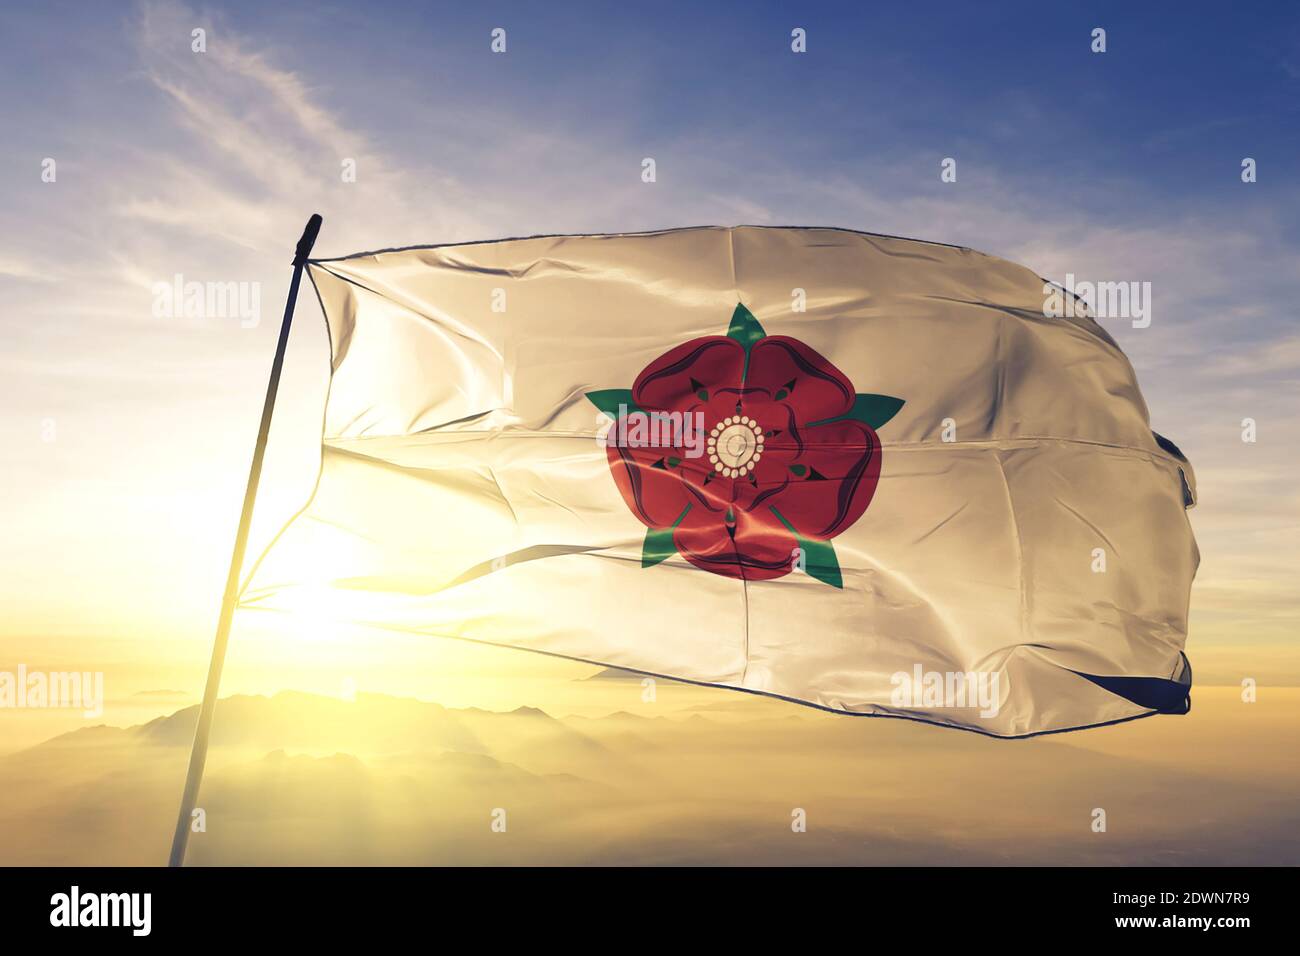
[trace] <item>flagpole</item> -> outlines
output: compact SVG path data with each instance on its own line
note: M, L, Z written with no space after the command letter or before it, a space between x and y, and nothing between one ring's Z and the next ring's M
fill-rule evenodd
M180 867L184 862L193 813L202 779L211 729L234 610L237 601L241 574L256 496L300 280L322 223L320 214L312 214L297 245L291 282L267 389L214 641L211 659L169 858L169 867Z

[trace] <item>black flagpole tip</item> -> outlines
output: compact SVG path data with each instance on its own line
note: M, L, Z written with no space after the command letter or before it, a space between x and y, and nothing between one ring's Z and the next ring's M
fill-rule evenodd
M323 221L319 214L313 214L308 221L301 237L297 244L295 257L293 263L296 267L306 263L311 253Z

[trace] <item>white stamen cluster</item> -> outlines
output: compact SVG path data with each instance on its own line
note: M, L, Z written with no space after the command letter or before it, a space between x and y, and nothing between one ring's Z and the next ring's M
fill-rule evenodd
M738 415L725 418L713 427L707 441L709 459L715 471L724 476L734 478L744 476L753 470L761 458L765 438L759 424L747 416Z

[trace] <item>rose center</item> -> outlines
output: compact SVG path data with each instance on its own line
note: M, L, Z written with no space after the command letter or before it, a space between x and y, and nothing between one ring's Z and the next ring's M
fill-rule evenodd
M734 416L726 418L714 426L708 439L708 454L715 471L729 477L739 477L752 471L762 456L764 436L761 428L756 421L746 416Z

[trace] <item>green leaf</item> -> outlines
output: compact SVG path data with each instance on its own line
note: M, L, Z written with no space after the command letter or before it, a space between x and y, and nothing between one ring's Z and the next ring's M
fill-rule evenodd
M603 413L612 419L617 420L622 405L626 412L642 411L633 398L631 389L605 389L586 393L586 397Z
M731 319L727 334L744 346L747 352L758 341L766 336L766 332L758 321L748 309L742 304L738 303Z
M799 546L805 558L806 572L812 577L838 589L843 587L842 576L835 551L831 542L799 538Z
M805 560L805 571L812 577L836 588L843 589L842 574L832 542L813 539L807 539L800 535L797 531L775 507L771 507L772 513L795 535L798 545Z
M666 560L678 552L673 541L673 530L679 525L691 508L689 503L670 528L648 529L643 543L642 568L651 567Z
M673 542L673 528L665 529L648 529L643 543L642 568L651 567L667 559L676 553L676 548Z
M842 415L812 423L809 427L849 419L861 421L874 429L878 429L891 420L904 405L904 400L884 395L858 393L850 411Z

